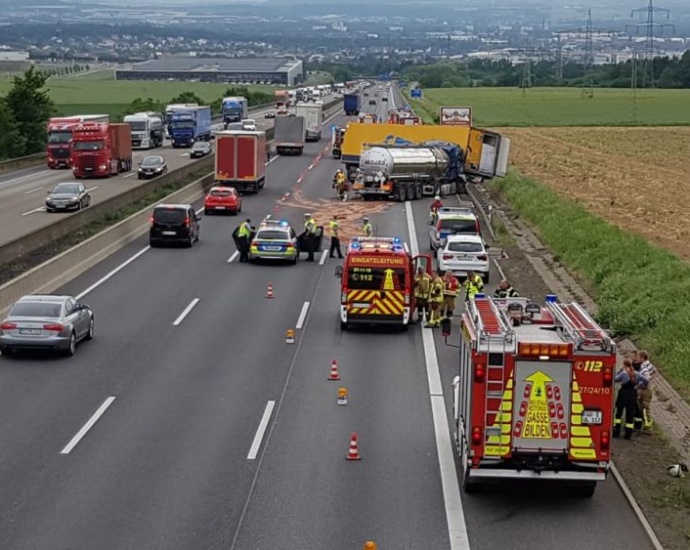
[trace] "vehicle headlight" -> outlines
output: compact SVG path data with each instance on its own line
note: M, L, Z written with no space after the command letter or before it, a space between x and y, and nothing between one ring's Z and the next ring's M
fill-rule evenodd
M108 167L107 166L106 164L102 164L98 167L102 170L104 170Z

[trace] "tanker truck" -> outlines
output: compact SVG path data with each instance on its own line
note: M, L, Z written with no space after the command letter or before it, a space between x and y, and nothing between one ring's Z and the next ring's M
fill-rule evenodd
M464 152L458 144L445 142L427 142L422 144L408 145L365 145L365 149L360 156L359 168L356 172L353 191L365 200L375 198L398 201L415 200L427 196L456 194L462 190L467 180L463 172Z

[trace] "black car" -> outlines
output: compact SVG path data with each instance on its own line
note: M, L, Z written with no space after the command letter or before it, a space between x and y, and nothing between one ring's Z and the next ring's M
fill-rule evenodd
M56 185L48 195L45 203L47 212L78 210L90 206L91 202L91 196L84 184L75 182L69 182Z
M168 172L168 167L166 161L162 156L156 155L148 155L140 162L138 172L138 179L152 178L164 174Z
M190 158L200 158L209 155L212 151L210 143L203 141L199 142L196 142L193 146L190 152Z
M264 117L267 119L272 119L276 117L276 115L275 111L269 111L265 113Z
M163 204L155 207L151 218L149 237L149 243L152 248L164 243L183 244L191 248L195 242L199 240L201 218L196 213L192 205L186 204Z

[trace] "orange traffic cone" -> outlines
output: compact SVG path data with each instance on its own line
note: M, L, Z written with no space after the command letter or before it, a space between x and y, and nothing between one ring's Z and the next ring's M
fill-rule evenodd
M340 380L338 365L336 360L334 359L332 363L330 371L329 380L333 380L335 381Z
M362 460L358 450L358 438L356 433L352 433L349 448L348 454L346 458L349 461L355 461Z
M273 287L271 282L268 283L267 291L265 297L269 299L273 299L274 297Z

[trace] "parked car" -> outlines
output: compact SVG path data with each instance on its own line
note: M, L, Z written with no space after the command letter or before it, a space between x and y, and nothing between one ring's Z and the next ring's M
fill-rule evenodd
M195 142L190 152L190 158L201 158L208 155L212 153L212 148L210 143L205 141Z
M207 216L213 213L229 213L236 215L242 211L242 200L235 188L227 186L215 186L210 189L204 200L204 212Z
M446 271L450 271L455 275L466 277L469 271L473 271L482 277L485 283L489 283L490 265L489 254L481 236L469 234L448 235L444 246L437 251L437 270L441 275Z
M167 163L163 156L155 155L146 155L139 165L138 174L138 179L144 179L151 178L165 174L168 170Z
M191 248L195 242L199 240L201 219L196 213L193 206L189 204L162 204L154 207L150 222L149 243L152 248L164 243L183 244Z
M256 123L254 119L245 119L241 121L242 125L242 129L248 131L255 131L257 130Z
M53 350L62 352L70 356L75 354L77 342L94 339L95 314L88 305L81 303L71 296L63 295L28 295L19 299L12 307L7 317L0 326L0 352L4 355L21 350Z
M78 210L90 206L91 202L91 196L84 184L74 182L58 183L48 194L45 203L47 212Z

